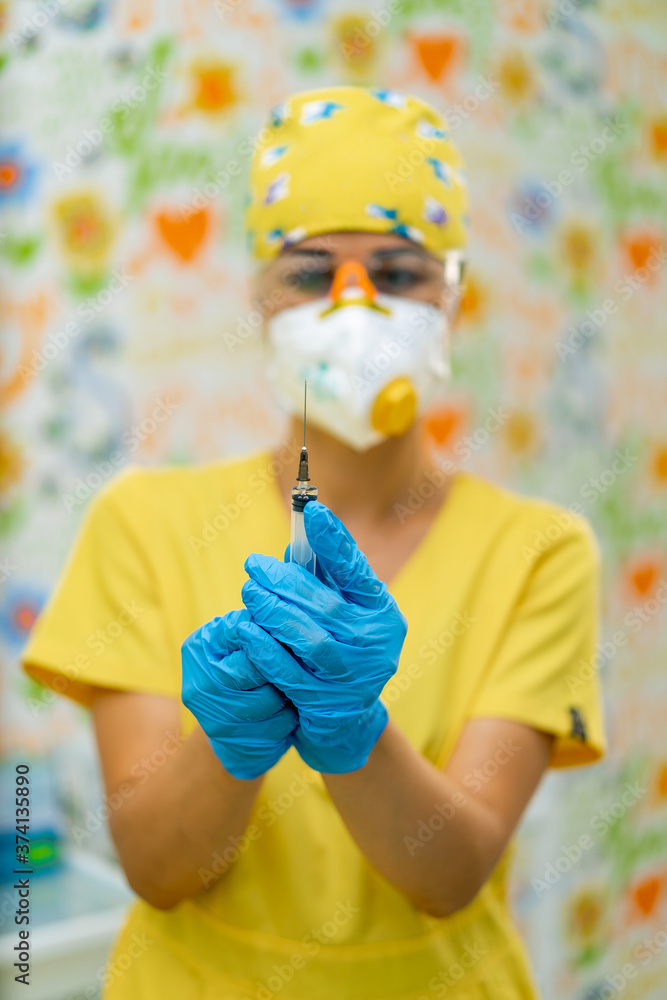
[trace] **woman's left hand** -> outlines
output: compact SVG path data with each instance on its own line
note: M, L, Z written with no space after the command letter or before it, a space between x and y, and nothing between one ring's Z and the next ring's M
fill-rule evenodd
M318 558L320 580L297 565L254 553L244 563L250 578L243 586L242 598L254 621L275 640L273 644L262 643L261 659L258 650L252 658L268 679L288 696L299 711L300 727L293 738L305 761L320 770L338 773L362 767L387 721L386 710L378 698L385 684L396 671L408 624L384 583L380 581L345 527L322 502L307 503L304 512L306 535Z

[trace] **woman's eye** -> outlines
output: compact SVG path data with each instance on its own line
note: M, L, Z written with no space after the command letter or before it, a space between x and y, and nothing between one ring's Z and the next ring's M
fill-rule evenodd
M413 288L423 279L421 274L407 268L400 268L396 267L383 270L375 276L375 283L378 287L382 287L396 291Z
M330 287L331 281L331 275L329 271L321 272L310 270L292 272L285 277L286 284L294 291L305 293L326 293Z

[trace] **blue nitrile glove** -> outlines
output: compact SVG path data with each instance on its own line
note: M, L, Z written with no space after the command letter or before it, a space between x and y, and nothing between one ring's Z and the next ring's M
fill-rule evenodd
M182 701L196 718L209 739L216 755L228 772L236 778L253 779L274 766L293 741L291 735L298 723L298 714L284 694L269 683L248 656L247 644L240 638L239 629L252 618L246 609L229 611L222 617L217 616L194 631L182 644Z
M343 773L363 766L387 722L387 710L378 698L384 686L396 670L408 625L384 583L380 581L345 527L320 501L307 504L304 510L305 531L317 559L319 579L297 565L254 553L244 563L250 578L243 586L242 597L255 622L277 642L258 642L253 648L253 656L262 673L292 701L299 711L299 726L292 740L307 764L327 773Z

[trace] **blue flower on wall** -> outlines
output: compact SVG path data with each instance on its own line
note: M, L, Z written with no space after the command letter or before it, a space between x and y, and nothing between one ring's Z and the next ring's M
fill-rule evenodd
M555 199L543 185L530 180L523 183L515 192L509 208L509 215L512 226L519 234L526 233L533 237L541 237L546 229L550 227L557 213L555 205Z
M77 31L88 31L93 30L101 24L108 14L109 6L107 0L92 0L92 2L80 4L74 9L60 12L57 22L60 27Z
M281 0L281 5L287 17L290 17L296 20L305 21L313 18L319 13L322 6L321 0Z
M11 144L0 144L0 204L6 205L15 202L24 202L29 198L33 190L37 172L37 168L22 157L20 144L15 143Z
M10 648L19 649L23 647L36 618L45 603L46 595L31 584L19 583L10 580L3 584L0 599L0 636Z

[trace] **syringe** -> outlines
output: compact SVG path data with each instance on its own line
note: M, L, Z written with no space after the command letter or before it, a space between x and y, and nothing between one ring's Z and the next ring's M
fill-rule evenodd
M292 489L291 533L290 546L290 562L295 562L315 575L316 563L316 556L311 547L306 536L304 522L304 507L308 502L317 500L318 492L317 487L310 484L308 457L305 440L306 424L306 404L307 380L304 385L304 421L303 444L301 451L296 485Z

